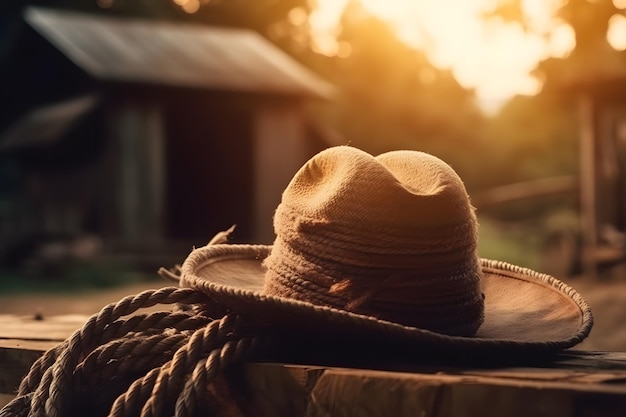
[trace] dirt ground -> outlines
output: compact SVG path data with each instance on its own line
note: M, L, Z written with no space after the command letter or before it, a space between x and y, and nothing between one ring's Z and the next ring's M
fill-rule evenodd
M40 313L46 316L62 314L83 314L88 315L95 314L108 303L115 302L126 296L136 294L144 290L170 285L169 281L156 281L137 283L112 289L74 294L51 294L0 296L0 314L33 315ZM595 323L590 337L576 348L590 350L617 351L626 351L626 282L597 284L587 283L581 279L568 283L578 290L592 307Z

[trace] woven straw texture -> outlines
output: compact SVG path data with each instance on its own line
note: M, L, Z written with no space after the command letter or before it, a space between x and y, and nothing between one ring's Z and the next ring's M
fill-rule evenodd
M356 148L341 146L323 151L311 158L295 175L284 191L274 217L275 242L271 247L217 245L194 251L182 266L182 284L199 290L237 311L248 314L262 324L286 326L315 333L323 332L364 337L385 335L398 341L437 345L490 346L521 346L548 349L560 349L577 343L587 335L592 325L592 316L586 303L571 289L552 277L501 263L481 260L477 253L478 225L475 213L462 181L450 166L432 155L415 151L393 151L374 157Z
M264 293L265 269L262 262L272 250L272 246L258 245L215 245L197 249L189 255L182 267L181 285L197 289L228 308L241 314L261 326L288 329L299 337L318 337L359 340L369 343L382 340L385 344L420 350L486 350L530 352L554 352L574 346L588 336L593 324L592 313L586 301L574 289L551 276L503 262L480 259L485 299L484 321L474 336L453 336L322 305Z
M310 302L452 335L473 335L482 322L484 305L480 285L480 270L476 253L477 221L461 179L446 163L428 154L412 151L394 151L375 157L352 147L335 147L318 154L300 169L286 189L274 218L274 226L277 237L270 255L265 261L267 277L265 290L267 294Z

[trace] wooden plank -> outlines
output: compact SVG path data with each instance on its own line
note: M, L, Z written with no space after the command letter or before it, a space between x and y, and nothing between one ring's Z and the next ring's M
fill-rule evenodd
M407 416L424 415L441 417L456 416L557 416L568 417L576 415L595 416L623 416L626 411L626 386L622 384L616 386L608 384L537 380L529 379L526 371L512 370L492 371L490 376L470 372L459 375L435 373L425 374L332 368L313 368L259 364L252 364L245 367L246 390L257 416L346 416L379 415Z
M442 417L479 415L484 416L543 416L568 417L577 415L594 416L626 416L626 352L591 352L571 350L550 357L522 355L495 361L488 357L458 358L454 361L430 357L403 358L381 357L377 361L342 358L335 362L323 361L328 366L275 363L252 363L233 368L228 375L237 388L237 398L243 396L246 407L259 416L337 416L386 415L403 416L424 415ZM0 336L6 332L27 335L34 339L0 338L0 393L12 394L33 362L46 350L62 340L42 340L50 337L41 325L54 322L55 336L69 335L84 323L86 316L51 317L39 322L31 318L0 316L0 323L12 324L8 327L0 324Z
M7 394L11 394L15 393L21 380L28 372L31 366L41 355L44 350L36 349L32 349L25 347L14 348L0 347L0 393Z
M442 417L479 415L484 416L557 416L568 417L576 415L595 416L623 416L626 411L626 383L609 384L597 381L569 380L560 372L543 375L542 370L508 369L485 371L465 371L461 374L396 372L355 369L312 367L271 363L253 363L241 368L242 377L236 379L244 384L237 387L246 394L246 402L257 416L322 416L387 415L402 416L425 415Z
M46 351L56 346L56 345L61 342L57 341L35 340L13 339L0 339L0 349L9 350L26 350L35 351L41 353Z
M28 372L31 366L42 354L67 338L84 324L88 317L83 315L68 315L48 317L40 319L30 316L0 315L0 393L11 394L15 392L21 380Z
M35 341L62 341L71 335L75 330L80 328L87 321L88 317L84 315L61 315L48 317L44 317L40 319L32 316L22 316L0 315L0 340L13 339L17 339Z

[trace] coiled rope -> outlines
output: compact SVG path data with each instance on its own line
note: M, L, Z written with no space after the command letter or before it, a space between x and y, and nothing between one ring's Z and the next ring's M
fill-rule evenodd
M205 294L193 289L172 287L157 290L149 290L107 305L64 342L48 351L33 364L27 376L22 380L16 398L0 411L0 417L63 417L81 415L117 417L128 416L155 417L164 416L188 417L200 414L215 413L219 407L237 407L232 404L224 404L222 397L227 389L222 372L231 365L252 359L267 343L261 336L251 333L251 326L242 326L242 319L238 314L228 312ZM178 304L176 311L161 311L149 313L135 313L140 309ZM179 270L168 271L162 268L159 274L177 281ZM210 243L221 242L225 236L219 233Z
M117 417L138 415L144 417L171 416L194 416L198 407L206 407L213 394L211 384L228 365L250 359L262 346L261 337L240 332L240 316L233 314L224 314L217 318L212 318L219 308L205 295L195 290L169 287L158 290L149 290L106 306L63 343L48 351L35 362L19 387L18 396L0 412L0 417L60 417L80 414L101 415L91 409L95 405L100 409L109 405L107 416ZM158 312L122 318L142 308L176 303L194 307L191 312Z

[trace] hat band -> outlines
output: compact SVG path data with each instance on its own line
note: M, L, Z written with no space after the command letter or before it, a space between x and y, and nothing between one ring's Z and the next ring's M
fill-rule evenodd
M434 264L453 264L468 256L475 256L477 237L477 222L473 215L461 223L429 232L425 231L408 233L406 229L398 227L393 228L369 224L359 225L305 216L282 202L276 210L274 223L276 235L281 237L296 249L305 252L324 253L324 257L343 263L352 261L362 266L390 265L395 267L410 266L418 262L422 265L429 260ZM419 261L415 256L424 256ZM408 262L401 266L398 262Z
M411 270L401 268L349 267L335 263L321 266L318 259L307 259L306 253L296 250L288 243L279 238L275 241L272 253L264 262L266 268L265 293L373 316L381 319L452 335L473 335L482 322L484 303L480 286L480 270L477 257L465 257L463 262L430 269L420 268Z

